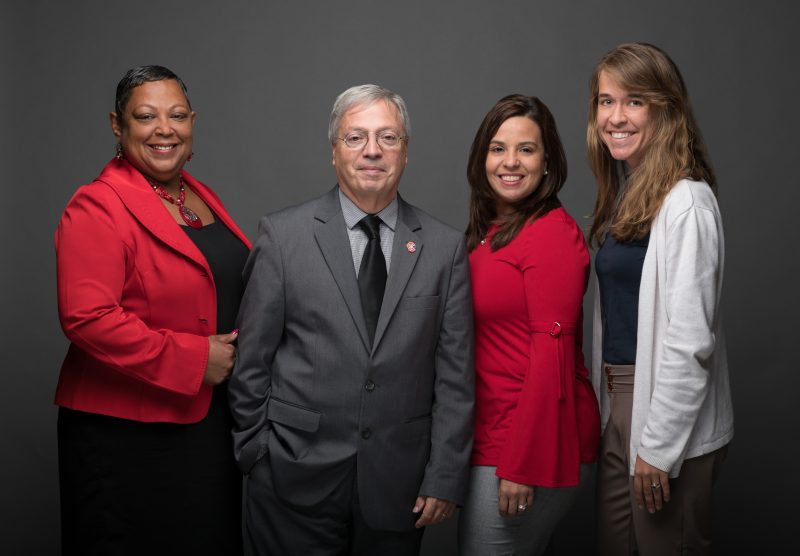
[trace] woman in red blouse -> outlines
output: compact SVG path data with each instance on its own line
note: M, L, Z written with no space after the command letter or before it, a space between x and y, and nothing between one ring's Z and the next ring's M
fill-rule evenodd
M470 220L466 234L470 254L476 338L476 399L475 432L470 493L460 518L459 541L461 555L518 554L541 554L546 548L553 529L568 510L589 473L589 464L596 460L599 440L599 410L582 354L582 300L589 274L589 256L581 229L562 207L557 195L567 177L566 159L552 114L538 98L512 94L500 100L485 117L472 144L467 173L471 189Z

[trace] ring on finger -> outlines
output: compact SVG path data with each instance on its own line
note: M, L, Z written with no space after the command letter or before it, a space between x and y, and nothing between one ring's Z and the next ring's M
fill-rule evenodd
M650 486L650 488L654 491L660 489L662 485L661 485L659 481L658 483L652 483Z
M521 511L525 511L527 508L527 504L522 503L524 504L518 504L518 510Z

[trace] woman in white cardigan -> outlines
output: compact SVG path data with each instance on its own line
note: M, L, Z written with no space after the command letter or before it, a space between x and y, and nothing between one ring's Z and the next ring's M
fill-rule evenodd
M590 234L593 243L600 246L595 260L598 278L594 324L593 379L601 404L603 432L598 470L596 509L599 554L704 554L710 552L711 489L733 434L733 417L725 349L719 308L724 259L724 236L717 202L715 178L678 68L663 51L646 43L627 43L612 50L599 61L591 80L587 138L590 164L599 187Z

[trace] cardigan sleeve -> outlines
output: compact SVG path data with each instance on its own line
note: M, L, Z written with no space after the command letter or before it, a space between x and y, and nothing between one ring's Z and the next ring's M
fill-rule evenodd
M125 226L121 219L128 217L118 197L103 185L97 183L81 188L70 201L60 221L56 234L58 306L61 325L68 339L77 347L106 366L110 372L120 372L159 388L184 395L196 395L200 389L208 358L208 338L203 336L164 329L152 329L139 317L150 310L143 287L136 287L134 272L135 249L123 240L120 229ZM138 291L135 299L123 300L125 287Z
M665 237L665 301L668 321L662 345L660 371L656 377L638 453L647 463L668 472L686 450L710 384L708 363L715 349L716 341L714 332L719 298L721 243L719 215L714 202L709 207L694 205L668 220Z
M551 487L574 486L578 484L581 455L576 399L578 380L586 380L586 369L575 355L581 349L577 342L583 295L586 288L589 256L583 236L576 224L562 211L561 215L546 215L523 230L520 257L530 329L530 361L497 471L499 477L523 484Z

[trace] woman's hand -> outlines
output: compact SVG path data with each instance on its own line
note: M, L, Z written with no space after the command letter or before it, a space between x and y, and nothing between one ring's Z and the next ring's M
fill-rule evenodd
M214 386L219 384L229 377L235 361L235 348L233 344L238 336L238 329L228 334L208 336L209 346L209 354L203 382Z
M512 481L504 479L500 479L498 490L498 508L501 515L506 516L514 516L523 513L529 506L533 504L535 492L533 486L516 483Z
M647 463L637 455L634 471L634 493L637 505L640 509L644 509L646 504L648 512L652 513L663 508L663 502L669 502L670 498L669 477L667 473Z

